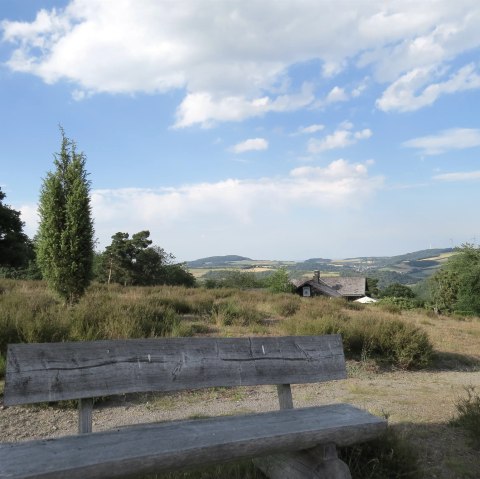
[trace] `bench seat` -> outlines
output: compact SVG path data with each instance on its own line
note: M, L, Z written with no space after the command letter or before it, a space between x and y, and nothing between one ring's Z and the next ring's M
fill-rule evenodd
M120 428L116 430L19 443L1 444L0 449L0 479L49 478L87 478L123 477L132 474L167 471L281 452L312 448L319 443L332 442L339 446L349 445L377 437L386 427L386 421L348 404L336 404L324 406L284 410L265 413L150 424Z

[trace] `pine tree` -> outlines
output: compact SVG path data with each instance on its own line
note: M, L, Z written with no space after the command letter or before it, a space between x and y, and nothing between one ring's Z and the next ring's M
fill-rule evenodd
M49 286L70 304L75 303L82 296L89 284L92 276L94 236L89 193L90 187L85 168L85 154L76 152L76 144L65 136L63 129L61 129L62 141L60 153L54 155L55 171L47 174L41 189L39 205L40 222L37 243L37 257L41 271Z

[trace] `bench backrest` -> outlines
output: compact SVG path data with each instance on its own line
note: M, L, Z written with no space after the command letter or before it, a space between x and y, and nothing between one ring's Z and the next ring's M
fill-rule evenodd
M318 382L346 378L346 372L342 343L340 335L321 336L218 338L182 338L123 340L10 345L8 349L4 396L4 404L8 405L98 397L118 394L140 392L171 391L221 386L293 384Z

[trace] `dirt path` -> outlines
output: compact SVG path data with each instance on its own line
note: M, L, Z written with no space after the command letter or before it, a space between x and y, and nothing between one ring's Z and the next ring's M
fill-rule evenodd
M464 386L475 386L480 389L480 371L462 371L380 372L370 371L357 363L349 362L349 379L321 384L292 386L295 406L310 406L336 402L348 402L368 410L375 414L388 416L389 422L404 433L416 445L426 469L425 478L432 479L480 478L480 455L468 446L468 442L462 430L448 426L448 421L455 415L455 401L464 394ZM103 430L129 424L214 415L256 412L278 409L276 389L272 387L243 387L164 395L142 395L122 397L96 405L94 412L94 430ZM76 432L76 411L71 408L35 406L0 408L0 441L7 442L72 434Z

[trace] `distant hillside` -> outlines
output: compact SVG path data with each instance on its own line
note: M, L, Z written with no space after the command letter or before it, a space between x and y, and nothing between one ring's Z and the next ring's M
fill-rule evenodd
M304 261L302 262L305 263L310 263L314 264L321 263L328 263L332 261L330 259L320 258L311 258Z
M348 258L344 261L355 262L367 262L378 268L397 264L407 262L417 261L437 257L443 254L453 252L453 248L445 248L441 249L428 249L389 257L370 257Z
M311 258L301 262L285 261L253 260L244 256L232 255L207 257L188 262L188 267L196 270L195 274L198 278L207 276L211 270L232 269L248 270L258 275L264 275L270 273L280 267L288 268L291 278L300 278L310 276L314 270L320 270L322 274L333 276L366 276L379 279L379 283L382 288L394 282L405 284L414 284L430 276L442 266L455 251L451 248L422 250L394 256L361 257L341 259Z
M187 266L190 268L208 268L226 266L230 266L232 262L245 261L252 261L250 258L242 256L234 255L226 255L222 256L215 256L203 258L192 261L187 262Z

